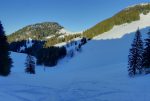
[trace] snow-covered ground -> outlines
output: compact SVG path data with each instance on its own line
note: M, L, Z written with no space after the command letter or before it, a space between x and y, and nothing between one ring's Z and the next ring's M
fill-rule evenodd
M11 55L13 59L14 63L14 67L12 69L12 74L8 77L0 77L0 101L11 101L9 100L16 101L149 101L150 99L149 93L150 93L149 85L150 75L141 76L133 78L129 78L127 74L127 57L129 48L133 38L134 33L131 33L126 35L120 39L108 40L93 40L84 46L81 53L80 53L69 61L60 62L56 67L52 68L48 68L44 69L41 65L36 67L36 74L34 75L26 74L24 71L25 67L24 64L26 55L19 53L12 53ZM146 28L141 31L144 34L149 30Z
M144 75L132 78L129 78L127 74L127 66L128 52L132 41L134 36L134 32L137 30L138 26L140 26L142 34L145 38L146 34L150 28L146 28L150 23L148 22L139 22L137 21L130 24L119 26L114 28L110 31L104 34L94 38L94 40L92 40L82 48L82 52L79 52L77 56L75 56L68 61L63 60L63 63L61 60L56 67L52 68L45 68L41 66L37 66L35 75L26 74L24 71L25 67L24 64L26 56L25 54L17 53L11 53L14 62L14 66L12 69L11 75L8 77L0 77L0 101L60 101L149 101L150 99L149 92L150 94L150 88L149 84L150 80L150 75ZM149 13L146 17L150 16ZM147 23L145 25L142 23Z

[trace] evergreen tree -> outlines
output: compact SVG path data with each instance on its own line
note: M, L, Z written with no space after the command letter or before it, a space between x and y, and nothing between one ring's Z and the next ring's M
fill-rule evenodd
M7 37L5 35L5 31L4 33L3 27L0 21L0 75L5 76L6 76L10 74L11 70L10 70L12 66L12 60L9 55L10 55L9 50L9 45L7 41Z
M145 48L143 54L143 67L144 67L146 71L144 72L149 72L146 70L150 69L150 29L148 33L148 37L149 38L145 39Z
M32 74L35 74L35 63L34 58L30 55L28 54L26 58L25 66L26 66L25 72Z
M137 73L142 73L143 68L142 67L142 62L143 48L143 43L141 38L141 34L139 30L140 29L138 29L135 35L135 37L131 46L133 47L130 49L130 50L128 58L129 58L128 63L129 66L128 67L129 76L132 76L136 74Z

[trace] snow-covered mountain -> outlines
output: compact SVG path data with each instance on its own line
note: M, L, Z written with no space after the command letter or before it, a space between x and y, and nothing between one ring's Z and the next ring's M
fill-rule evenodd
M5 97L5 101L9 100L18 101L23 100L36 101L40 100L49 101L91 101L95 100L99 101L103 100L110 101L132 101L130 100L137 101L149 101L150 97L149 95L150 91L148 82L150 78L149 75L141 76L142 77L129 78L127 74L127 57L131 42L133 41L134 32L126 34L120 38L115 39L103 40L98 39L92 40L82 48L82 52L79 53L74 57L68 61L66 58L62 61L60 61L58 65L54 68L45 68L41 66L36 66L36 75L31 75L24 72L25 67L24 65L25 57L26 55L18 53L12 53L11 55L13 59L14 63L14 67L12 68L12 72L10 76L6 79L1 77L1 81L0 84L2 87L0 91L1 96L0 100L3 100ZM148 32L149 28L144 28L140 30L143 35Z
M133 22L141 20L141 16L143 15L147 15L150 11L150 3L145 3L147 4L140 4L129 7L126 8L117 13L111 17L104 20L98 23L94 26L84 31L83 33L86 37L91 38L92 38L98 35L102 34L111 30L116 26L124 25L133 23ZM142 23L141 25L143 25Z
M150 16L150 13L146 14L147 15L141 14L140 16L140 20L132 22L133 23L128 23L116 26L115 26L109 31L95 37L94 39L99 40L104 39L102 40L107 39L115 39L123 37L123 36L132 32L135 32L138 28L141 29L145 28L150 26L150 18L149 20Z
M36 66L36 74L34 75L26 74L24 71L25 67L24 64L26 55L24 54L11 52L11 55L14 62L14 66L11 71L11 75L7 78L0 77L0 86L1 84L0 92L0 96L1 94L0 100L11 101L9 100L18 101L42 101L40 100L49 101L149 101L150 99L149 92L150 94L149 84L150 80L150 76L146 75L133 78L129 78L128 75L127 70L128 52L134 37L135 31L139 28L144 39L147 35L146 34L150 29L150 12L145 15L140 13L140 19L133 22L115 26L110 30L95 37L82 47L81 52L76 53L75 57L68 59L67 57L60 61L59 61L58 65L53 68L50 68L42 66ZM62 43L55 46L62 46L68 43ZM80 40L77 37L76 41Z
M149 14L147 15L141 15L141 20L133 23L119 26L115 27L104 35L103 34L96 37L83 47L81 52L69 60L65 58L64 60L59 62L57 66L53 68L46 68L42 66L36 66L36 75L30 75L25 73L24 70L25 68L24 63L26 55L25 54L15 53L12 52L11 56L12 56L14 63L14 67L12 68L12 72L10 76L6 79L1 77L0 85L2 86L0 93L3 97L0 97L0 100L3 100L5 97L5 101L10 100L18 101L23 100L30 100L35 101L39 100L50 101L93 101L97 100L99 101L103 100L110 101L132 101L130 100L137 101L149 101L150 97L149 96L150 91L148 82L150 78L149 75L141 76L142 77L129 78L127 74L127 59L129 49L134 36L134 34L139 25L142 35L145 37L149 29L148 24L143 23L145 21L147 22ZM118 34L114 33L121 32Z
M20 29L17 31L8 36L8 41L10 42L19 41L26 40L30 38L32 38L34 40L46 40L52 37L57 36L61 36L61 37L65 35L70 35L79 33L77 32L72 32L68 30L67 30L62 26L58 23L56 22L41 22L43 23L38 23L26 26L21 29Z

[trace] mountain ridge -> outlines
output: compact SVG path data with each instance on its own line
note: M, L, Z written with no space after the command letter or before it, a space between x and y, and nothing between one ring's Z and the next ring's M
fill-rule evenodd
M116 25L121 25L126 23L130 23L135 21L140 20L140 14L142 14L147 15L145 14L149 13L150 9L150 3L146 3L148 4L139 4L134 6L128 7L122 10L111 17L102 21L102 22L97 23L96 25L88 29L83 32L83 35L89 38L92 38L96 36L106 32L110 30Z

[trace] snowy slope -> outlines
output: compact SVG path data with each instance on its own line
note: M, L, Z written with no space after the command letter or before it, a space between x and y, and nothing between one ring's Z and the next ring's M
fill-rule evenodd
M103 39L103 40L108 39L114 39L123 37L123 36L132 32L135 32L138 28L143 29L141 28L145 28L149 26L150 26L150 13L149 13L146 15L141 14L140 16L140 20L132 22L132 23L120 25L118 26L114 26L113 29L100 35L95 37L94 39L98 40Z
M93 40L84 46L81 53L80 53L69 61L60 62L56 67L52 68L46 68L44 71L44 67L40 66L36 66L36 75L30 75L24 73L24 63L26 55L25 54L15 53L12 52L11 56L12 56L14 63L14 67L12 68L12 72L10 76L6 78L0 76L0 86L1 84L0 93L0 101L11 101L9 100L16 101L74 101L149 101L150 99L149 92L150 94L149 83L150 77L149 75L132 78L129 78L127 74L127 57L129 48L131 43L133 39L134 33L127 34L120 39L104 40ZM147 33L148 28L146 28L141 30L142 34Z
M24 65L26 55L19 53L13 53L13 51L11 55L14 62L11 74L9 77L0 77L0 101L11 101L9 100L16 101L149 101L150 99L149 92L150 94L150 88L149 84L150 80L150 75L146 75L133 78L129 78L127 74L127 58L129 49L134 36L134 32L135 32L139 26L144 37L145 37L149 29L148 27L150 24L150 14L146 15L141 15L141 20L137 21L127 24L116 26L111 30L103 34L96 37L83 47L81 52L76 56L67 61L59 62L57 66L53 68L45 68L45 70L43 66L36 66L36 75L32 75L24 73L25 66Z

